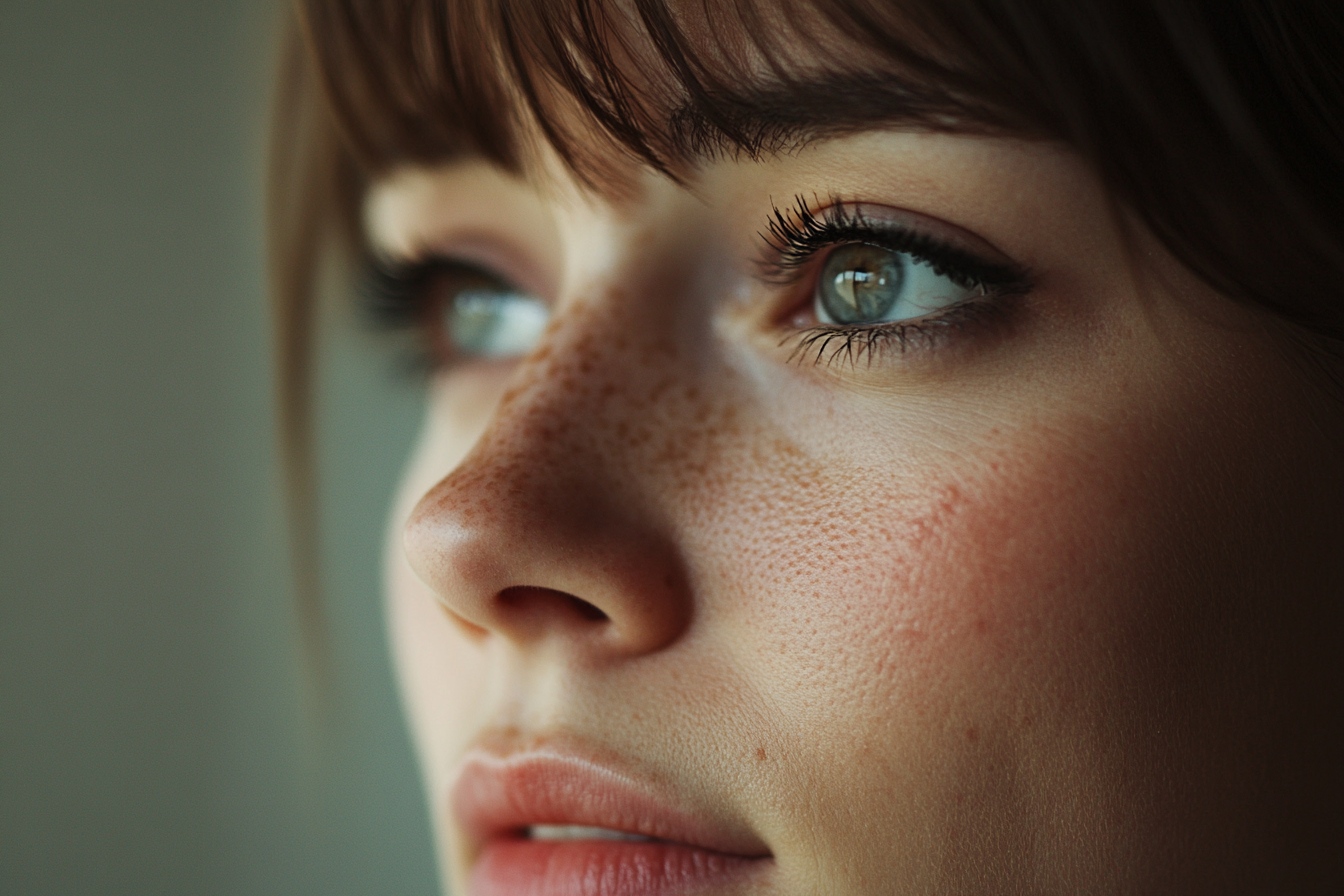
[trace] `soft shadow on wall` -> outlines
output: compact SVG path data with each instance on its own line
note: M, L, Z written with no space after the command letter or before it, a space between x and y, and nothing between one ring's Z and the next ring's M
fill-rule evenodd
M327 596L333 625L338 706L325 732L303 724L296 623L289 601L274 434L261 221L265 106L279 12L275 3L93 3L5 0L0 6L0 595L0 892L8 894L428 894L436 891L425 814L388 670L378 595L379 545L390 488L417 421L420 398L341 316L326 356L322 425Z

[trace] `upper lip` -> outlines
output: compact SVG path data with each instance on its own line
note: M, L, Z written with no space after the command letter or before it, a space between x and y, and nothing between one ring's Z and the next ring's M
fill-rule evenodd
M529 826L543 824L588 826L632 833L738 857L769 858L769 848L745 826L714 820L680 807L676 798L648 780L620 770L619 765L572 745L532 744L519 749L493 750L478 746L465 756L451 792L453 812L465 835L468 852L474 859L491 839L514 836Z

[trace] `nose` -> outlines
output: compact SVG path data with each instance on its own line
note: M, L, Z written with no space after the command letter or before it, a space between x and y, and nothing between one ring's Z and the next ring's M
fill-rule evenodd
M496 410L488 427L464 460L421 498L407 522L403 540L410 565L450 612L480 637L500 636L526 648L546 639L557 640L592 662L659 651L677 640L690 623L692 602L682 557L658 519L655 506L614 436L623 416L636 410L620 398L620 359L595 360L589 353L568 367L564 361L532 362Z

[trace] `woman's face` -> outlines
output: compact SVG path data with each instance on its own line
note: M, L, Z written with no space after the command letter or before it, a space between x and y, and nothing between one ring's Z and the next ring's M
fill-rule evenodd
M1312 745L1321 700L1339 702L1328 646L1341 581L1339 425L1261 315L1213 294L1109 200L1095 174L1070 151L1037 142L888 130L822 140L780 157L707 159L682 184L637 171L620 199L585 192L558 163L528 183L477 162L393 174L371 193L368 218L375 243L395 258L448 257L491 273L509 288L443 275L428 288L445 356L396 506L387 552L392 642L444 859L460 893L896 893L1170 889L1222 880L1233 889L1319 831L1329 747ZM793 196L817 219L802 224Z

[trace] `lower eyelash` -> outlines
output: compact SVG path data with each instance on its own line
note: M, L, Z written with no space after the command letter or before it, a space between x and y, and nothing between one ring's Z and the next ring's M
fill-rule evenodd
M824 361L828 367L841 357L853 367L864 359L870 367L876 353L894 344L903 353L908 347L912 337L928 337L925 328L918 325L899 325L891 327L842 328L830 326L812 328L796 334L799 338L787 361L803 363L811 355L813 366L818 366Z
M902 354L909 350L928 350L936 347L958 331L977 324L987 323L990 317L1006 312L1003 300L1011 297L1004 294L978 296L949 308L938 316L914 321L854 327L820 325L790 333L780 343L781 347L791 341L796 342L787 360L804 364L810 356L813 366L843 361L853 368L861 362L869 367L883 352L894 351Z

